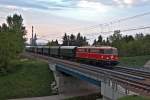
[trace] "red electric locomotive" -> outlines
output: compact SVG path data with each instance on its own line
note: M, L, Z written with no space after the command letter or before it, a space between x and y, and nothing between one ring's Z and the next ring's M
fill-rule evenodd
M118 55L117 48L112 47L108 46L95 47L91 47L91 46L89 47L77 47L76 54L76 58L78 59L82 59L87 60L91 62L96 62L100 64L105 65L105 64L108 65L114 65L118 64Z

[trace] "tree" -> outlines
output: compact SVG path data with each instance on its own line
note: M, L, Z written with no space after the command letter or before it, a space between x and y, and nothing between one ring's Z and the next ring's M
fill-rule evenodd
M110 45L110 42L108 37L106 40L106 45Z
M67 46L67 45L70 46L68 45L73 46L83 46L88 45L88 44L87 40L85 36L83 38L83 35L82 37L80 33L76 34L78 35L76 36L72 34L70 36L65 33L63 37L63 41L62 45Z
M88 44L87 39L84 35L83 42L83 46L87 46Z
M97 43L96 38L93 43L93 45L94 47Z
M48 42L47 45L50 46L59 46L59 45L57 38L54 42L53 40Z
M137 40L141 40L145 37L144 36L141 32L140 34L136 34L135 39Z
M129 42L134 40L133 36L131 35L125 35L123 38L122 36L122 40L126 42Z
M13 16L8 16L7 18L7 22L9 30L12 30L16 32L16 38L17 36L16 41L18 42L16 42L18 46L17 45L17 49L16 47L18 53L20 53L24 50L25 44L26 39L25 38L24 36L26 35L26 30L24 26L23 25L23 19L21 15L14 14Z
M104 38L100 35L99 34L97 42L96 39L94 40L93 45L97 46L96 45L98 46L103 45L105 44L105 40L102 39Z
M24 49L25 43L25 37L24 37L26 33L25 27L23 25L23 20L21 16L21 15L14 14L12 17L10 16L7 17L7 24L3 23L0 30L0 56L1 54L0 59L0 71L4 71L5 70L7 72L8 67L11 60L17 57L19 53L20 54Z
M76 39L75 35L71 34L70 39L70 45L72 46L76 45Z
M69 41L69 38L66 32L63 37L63 43L62 44L63 46L67 46Z
M83 35L82 37L80 33L78 33L77 36L76 42L76 46L84 46L84 44L86 40L85 41ZM85 39L86 39L86 38L85 37Z
M103 39L101 35L98 36L98 42L97 40L98 44L102 44Z
M122 39L122 35L120 34L120 30L116 30L116 32L115 30L113 35L109 37L109 41L113 43L118 41Z
M58 40L56 38L55 44L58 45L59 45Z
M6 24L4 22L2 25L1 31L3 32L7 32L8 30L8 28Z

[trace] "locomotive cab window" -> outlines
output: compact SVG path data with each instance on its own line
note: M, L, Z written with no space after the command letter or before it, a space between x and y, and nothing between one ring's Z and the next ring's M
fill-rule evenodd
M118 53L117 49L113 49L113 54L118 55Z
M113 50L111 49L105 49L104 52L104 54L113 54Z

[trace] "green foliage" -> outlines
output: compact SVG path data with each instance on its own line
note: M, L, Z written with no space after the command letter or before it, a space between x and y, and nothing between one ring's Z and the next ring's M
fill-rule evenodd
M0 32L0 71L3 70L4 72L4 69L7 69L10 59L14 58L16 54L16 52L17 52L15 48L16 48L16 45L14 41L16 41L16 39L12 37L15 35L12 35L16 33L12 32Z
M49 71L48 64L44 62L38 60L34 60L22 59L23 60L18 60L12 61L12 63L13 71L11 68L11 73L7 75L3 76L0 77L0 100L2 100L12 98L21 98L28 97L45 96L52 95L51 90L50 83L54 80L53 73Z
M106 42L100 34L98 37L98 40L95 39L93 43L93 46L98 46L105 45L109 45L110 44L108 38L107 38Z
M112 42L112 45L118 48L119 52L119 55L122 56L137 56L146 55L150 55L150 35L142 35L142 37L138 37L137 39L137 37L127 36L122 37L122 39L116 42Z
M120 57L120 61L119 59L120 62L119 65L129 67L141 67L150 59L150 55L145 55L147 56L142 56L128 57Z
M120 32L120 30L116 30L115 32L114 30L114 34L110 36L105 40L106 39L102 39L101 35L99 36L97 41L95 40L94 39L93 45L107 45L115 47L118 49L120 57L121 56L137 56L146 55L150 55L150 35L146 34L148 35L145 35L141 33L134 35L136 36L129 35L125 35L123 36Z
M117 100L150 100L150 98L139 96L125 96L127 97L123 97Z
M56 38L56 41L53 41L52 39L52 41L47 43L48 46L59 46L58 40Z
M70 36L65 33L63 37L63 44L61 45L66 46L84 46L88 45L88 43L86 37L81 36L81 34L80 33L76 34L78 35L76 36L72 34Z
M7 73L7 68L9 65L11 59L13 59L20 53L24 50L25 43L25 39L24 36L26 33L25 27L24 27L22 23L23 21L22 17L21 16L21 15L14 14L12 17L10 16L7 17L7 24L3 23L1 27L0 25L0 72L4 72L6 71Z

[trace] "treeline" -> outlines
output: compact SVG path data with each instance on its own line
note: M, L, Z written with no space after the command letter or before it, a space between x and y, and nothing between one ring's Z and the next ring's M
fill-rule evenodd
M50 46L59 46L60 44L59 45L57 38L54 42L54 40L48 42L47 45Z
M65 46L69 46L67 45L72 46L83 46L88 45L87 39L84 35L83 37L79 32L77 35L78 36L72 35L74 34L68 35L65 33L63 37L63 41L62 45Z
M47 45L52 46L56 46L60 45L65 46L85 46L89 45L87 41L87 39L84 35L83 37L79 32L76 36L74 34L68 35L66 34L68 33L65 33L62 39L63 39L62 44L59 44L57 38L55 41L53 40L47 43Z
M94 40L92 45L95 46L112 46L117 48L120 56L135 56L146 55L150 55L150 35L144 35L143 33L139 33L134 36L132 35L122 35L120 31L121 30L118 30L114 31L114 34L110 36L105 39L104 39L100 34L97 39ZM63 43L61 44L59 44L57 40L56 41L52 41L48 44L53 46L58 45L69 46L86 46L90 44L87 42L87 38L84 36L83 36L79 33L78 32L77 36L73 35L74 34L68 35L65 33L62 39L63 39Z
M4 24L0 25L0 72L6 72L8 71L8 67L12 65L10 64L11 60L17 57L19 53L20 54L24 49L25 45L25 40L26 40L24 36L25 36L26 32L25 27L23 25L23 19L21 15L14 14L13 16L8 16L6 20L7 23L2 23Z
M110 36L107 39L103 39L101 35L99 37L97 41L95 40L93 44L94 45L101 46L99 45L104 45L116 47L118 49L120 57L121 56L137 56L146 55L150 55L150 35L146 34L148 35L144 35L143 33L136 34L135 36L129 35L125 35L123 36L120 32L120 30L116 30L115 32L114 30L114 34Z

